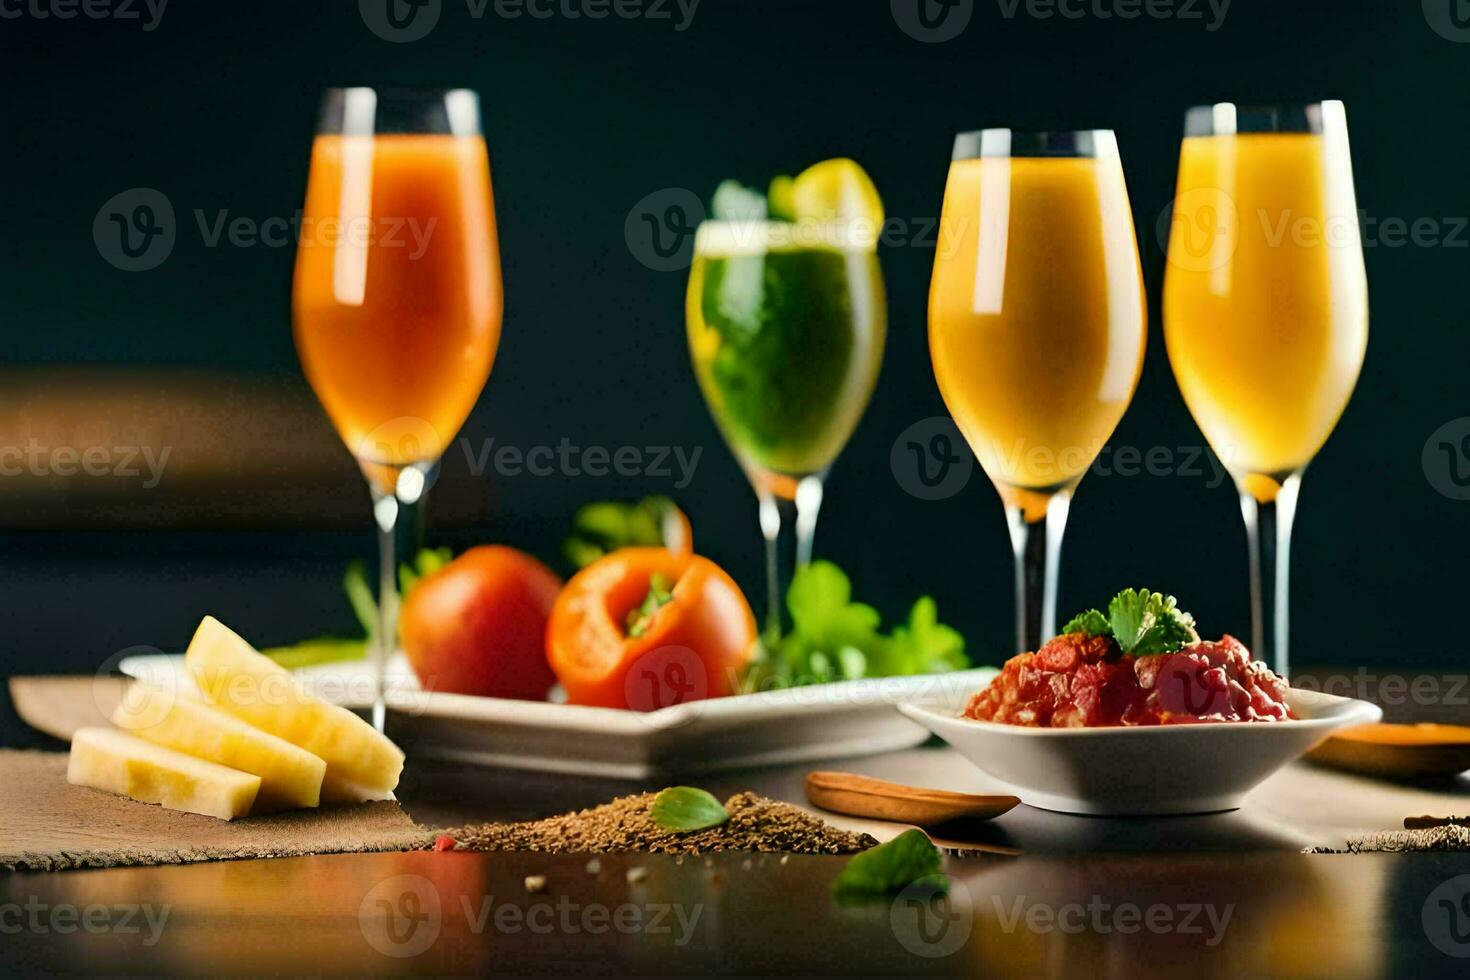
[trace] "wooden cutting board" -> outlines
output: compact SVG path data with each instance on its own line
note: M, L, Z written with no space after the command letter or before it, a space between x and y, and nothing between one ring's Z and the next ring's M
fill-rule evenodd
M202 861L417 849L432 844L434 832L413 822L397 803L389 801L247 818L231 822L165 809L89 788L72 786L66 780L67 757L64 753L0 750L0 822L0 870L63 870L76 868L189 863ZM67 742L78 728L105 724L131 682L125 677L11 677L9 687L16 713L32 727Z
M17 715L31 727L62 741L69 741L76 730L85 727L110 725L110 716L121 702L131 679L119 676L18 676L9 679L9 691Z
M66 781L67 756L63 753L0 750L0 839L0 870L64 870L77 868L190 863L203 861L418 849L431 845L434 831L414 823L396 802L387 801L247 818L231 822L160 808L89 788L73 786Z

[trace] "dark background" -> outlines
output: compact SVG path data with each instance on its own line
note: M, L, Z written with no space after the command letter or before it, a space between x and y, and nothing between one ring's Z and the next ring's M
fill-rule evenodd
M688 188L703 198L726 176L757 183L827 157L853 155L872 173L890 213L920 225L937 215L953 133L983 126L1116 128L1135 213L1151 311L1147 367L1112 446L1187 448L1202 444L1168 371L1157 310L1164 260L1155 225L1171 198L1183 109L1197 102L1342 98L1348 105L1359 205L1372 218L1435 219L1444 238L1470 209L1469 45L1440 36L1416 3L1234 1L1217 31L1198 19L1040 19L977 0L969 28L948 43L921 43L901 30L886 0L702 0L687 31L667 20L470 17L464 0L447 0L433 33L413 43L387 43L367 29L355 2L227 3L172 0L155 30L119 20L0 18L0 131L5 142L0 369L60 383L88 365L126 366L143 377L208 370L218 377L252 377L307 399L287 320L291 247L207 247L195 224L194 209L264 220L300 206L319 90L340 83L470 86L482 92L503 250L506 316L498 363L465 435L524 448L547 444L705 447L691 486L677 491L669 478L471 477L453 451L445 474L477 499L429 529L431 542L509 542L557 563L560 534L581 502L669 492L692 514L698 548L732 570L759 609L763 590L754 499L710 421L686 361L682 274L649 271L623 234L630 208L659 189ZM1305 480L1294 552L1294 653L1298 663L1462 664L1461 609L1470 506L1436 492L1420 462L1426 439L1441 425L1466 414L1466 231L1457 245L1368 244L1372 338L1356 397ZM347 558L372 555L366 500L349 459L314 409L301 426L352 489L321 501L330 525L219 529L154 513L152 530L87 527L83 513L38 519L0 485L0 673L87 671L118 650L143 643L179 650L206 609L266 645L354 624L336 581ZM997 663L1011 652L1011 559L1000 504L978 469L962 493L931 503L905 492L889 462L896 437L914 422L944 413L927 357L925 309L933 240L884 252L892 321L884 370L867 415L833 473L816 543L892 621L922 591L967 635L974 659ZM1208 632L1249 633L1244 539L1234 491L1205 468L1196 475L1088 476L1074 503L1062 570L1062 616L1132 583L1176 592ZM178 244L158 269L128 274L104 262L92 240L92 220L109 197L135 186L162 190L178 213ZM283 446L251 445L254 461L292 492ZM164 506L141 493L136 508Z

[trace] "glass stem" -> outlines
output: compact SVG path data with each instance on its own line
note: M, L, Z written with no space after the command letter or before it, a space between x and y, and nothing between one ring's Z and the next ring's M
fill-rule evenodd
M823 497L823 477L819 474L805 477L797 485L793 501L764 490L758 490L760 523L766 547L767 606L765 632L768 643L780 639L783 627L783 602L782 569L792 562L797 570L811 562L816 524ZM794 529L794 535L787 535L787 529Z
M766 559L767 603L765 626L765 640L772 644L780 638L782 631L782 596L780 575L782 530L788 523L783 512L794 507L792 503L767 492L759 492L759 511L761 530L765 541Z
M379 584L377 633L371 646L374 697L371 716L373 726L381 733L386 724L386 676L389 660L396 651L400 605L397 577L397 567L400 556L411 558L417 551L420 528L419 517L430 468L410 467L397 472L390 489L386 489L376 480L370 479L374 514L379 534Z
M374 491L374 512L379 534L379 584L377 632L372 645L372 665L374 680L374 699L372 709L372 724L380 733L384 730L386 721L385 684L386 665L391 654L398 621L398 595L396 583L396 538L400 506L395 494Z
M1015 591L1017 634L1017 651L1034 651L1056 634L1056 607L1060 550L1071 502L1071 493L1062 490L1048 498L1044 517L1028 522L1026 512L1018 505L1007 505L1006 512L1015 560Z
M1275 673L1289 679L1289 574L1290 544L1302 475L1298 472L1285 479L1273 499L1263 502L1243 486L1239 487L1240 506L1246 529L1250 569L1250 592L1253 654L1258 658L1267 660ZM1266 604L1268 595L1271 603L1269 615Z
M819 475L813 475L800 480L795 495L796 519L796 551L795 562L797 570L811 563L816 525L824 494L823 478Z

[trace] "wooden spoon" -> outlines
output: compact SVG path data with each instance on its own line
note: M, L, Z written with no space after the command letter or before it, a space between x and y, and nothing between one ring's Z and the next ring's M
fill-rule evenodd
M1021 802L1016 796L986 796L907 786L869 777L841 772L815 771L807 774L805 786L808 800L817 807L843 814L928 827L963 818L987 820L1005 813Z
M1387 724L1380 723L1353 727L1337 732L1305 755L1308 759L1337 768L1389 778L1406 778L1453 775L1470 769L1470 727L1436 724Z

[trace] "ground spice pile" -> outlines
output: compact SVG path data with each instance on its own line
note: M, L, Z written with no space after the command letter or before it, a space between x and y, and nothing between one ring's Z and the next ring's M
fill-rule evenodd
M839 830L795 806L745 792L734 795L724 803L730 819L718 827L683 833L668 831L655 823L649 812L655 793L626 796L594 808L531 822L477 825L446 832L455 841L457 850L574 853L648 852L674 854L692 854L726 850L806 854L849 854L877 845L870 835Z
M1381 832L1358 837L1348 837L1346 850L1323 847L1308 848L1307 853L1355 853L1378 852L1441 851L1461 851L1470 850L1470 827L1452 824L1428 828Z

